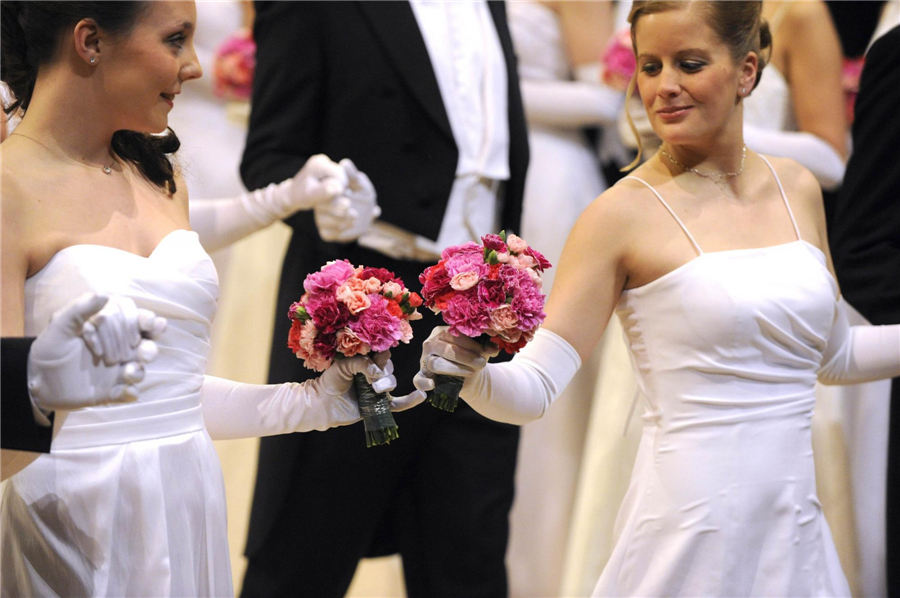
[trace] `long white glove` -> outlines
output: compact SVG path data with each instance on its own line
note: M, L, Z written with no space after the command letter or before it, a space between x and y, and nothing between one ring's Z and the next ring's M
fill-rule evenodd
M625 94L602 83L599 78L599 65L585 65L576 70L576 81L521 79L520 83L527 120L531 124L570 128L590 127L615 123L624 103Z
M299 211L318 208L331 216L329 234L342 234L347 230L367 227L377 211L374 193L369 197L357 196L353 190L347 168L320 154L311 157L293 178L231 198L198 200L190 203L191 226L197 232L204 247L209 251L220 249ZM359 175L354 166L353 171L358 180Z
M151 311L137 308L131 299L123 297L112 298L86 293L54 313L48 326L37 338L30 348L27 370L28 385L37 423L50 425L46 414L55 410L73 410L111 402L129 402L137 399L135 384L144 378L143 364L153 360L159 350L152 339L158 338L167 325L165 319L156 317Z
M900 325L862 326L850 326L843 297L838 303L833 327L818 375L818 381L827 385L857 384L896 377L900 377Z
M299 383L264 385L247 384L206 376L201 391L201 403L206 427L212 439L231 439L274 435L296 432L305 432L352 424L361 419L352 380L355 373L363 373L377 392L390 392L396 385L392 362L387 361L382 369L368 357L356 356L351 358L337 360L318 378ZM404 397L391 398L391 411L400 411L411 408L424 401L425 393L416 391Z
M759 153L793 159L811 171L824 189L829 190L836 188L841 184L846 168L845 162L830 144L815 135L807 132L766 130L756 126L744 124L744 141L747 147Z
M423 345L421 369L413 381L418 390L427 391L434 388L433 375L438 374L464 377L466 381L459 395L478 413L493 420L512 424L521 425L540 418L567 386L581 365L581 360L574 348L560 336L548 330L539 329L533 340L524 347L510 363L487 364L479 343L470 338L450 336L447 327L437 327Z

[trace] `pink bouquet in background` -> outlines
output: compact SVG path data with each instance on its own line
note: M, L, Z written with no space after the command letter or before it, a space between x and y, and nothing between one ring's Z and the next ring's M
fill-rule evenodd
M409 291L393 273L381 268L355 267L346 260L329 262L318 271L307 276L304 282L305 292L299 301L291 305L288 315L293 321L288 340L288 346L307 368L322 372L336 359L385 351L411 340L413 333L409 321L422 318L416 309L423 302L418 294ZM397 428L389 408L389 398L386 393L376 393L361 374L356 374L354 381L366 430L367 447L383 444L398 438Z
M237 32L224 41L215 54L214 73L214 92L217 96L232 100L246 101L250 99L256 63L256 46L250 30L242 30Z
M612 37L606 47L601 57L601 63L603 67L602 80L606 85L625 92L636 69L636 63L631 36L630 29L624 29Z
M484 343L492 342L509 354L515 354L531 340L545 317L540 273L552 266L547 260L517 235L501 233L482 236L483 246L472 242L443 250L439 263L426 269L418 278L423 285L422 295L425 306L442 316L451 334L479 339ZM434 390L427 399L434 406L447 411L455 410L463 378L451 376L436 376Z

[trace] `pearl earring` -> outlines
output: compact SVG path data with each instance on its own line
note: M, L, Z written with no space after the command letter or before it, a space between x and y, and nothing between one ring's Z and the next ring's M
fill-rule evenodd
M90 64L94 65L95 63L96 65L97 60L96 56L91 56L89 60Z
M741 93L742 95L746 93L746 88L741 88Z

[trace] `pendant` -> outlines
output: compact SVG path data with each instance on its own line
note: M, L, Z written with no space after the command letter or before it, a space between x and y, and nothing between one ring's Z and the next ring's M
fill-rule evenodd
M104 166L102 170L103 170L104 173L108 175L112 173L110 166Z

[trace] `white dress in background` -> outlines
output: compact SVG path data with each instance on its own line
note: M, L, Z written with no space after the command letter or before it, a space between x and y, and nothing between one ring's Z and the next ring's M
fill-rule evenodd
M594 591L595 596L773 597L778 596L850 597L850 593L817 495L811 433L817 375L836 315L838 286L827 268L825 254L801 238L786 195L781 194L797 240L770 247L704 253L686 227L675 217L697 254L695 259L644 286L624 291L616 309L629 344L644 399L643 431L630 486L617 518L615 547ZM651 186L636 178L652 191L667 210L666 202Z
M543 418L522 428L516 476L516 496L511 515L511 528L507 562L511 597L558 596L564 563L566 543L586 430L593 397L600 349L594 358L585 365L557 403ZM547 126L529 119L530 162L526 179L521 236L538 249L556 266L571 228L584 209L606 188L596 152L590 148L580 127ZM512 2L507 5L510 30L519 60L518 67L527 115L529 111L529 84L533 82L570 82L571 74L557 14L549 8L536 2ZM552 268L543 275L545 293L550 293L556 269ZM565 102L560 101L559 110L566 111Z
M3 574L0 589L2 596L107 596L112 597L233 596L227 537L225 496L220 465L202 418L200 396L218 290L216 269L193 232L178 229L165 236L148 258L110 247L85 244L67 247L56 253L44 268L25 282L25 336L34 336L44 330L54 312L85 291L124 296L168 319L168 327L158 340L159 354L147 367L137 402L57 413L52 453L44 454L5 482L0 511Z

